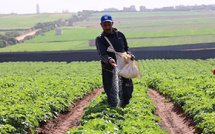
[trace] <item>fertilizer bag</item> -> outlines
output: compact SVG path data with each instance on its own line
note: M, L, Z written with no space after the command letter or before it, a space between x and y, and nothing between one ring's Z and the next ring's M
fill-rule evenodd
M108 52L112 52L115 53L117 62L117 67L119 71L119 75L125 78L134 78L138 76L139 72L138 68L134 63L131 59L130 61L131 56L125 52L124 53L118 52L117 53L111 43L106 36L104 36L107 41L110 45L107 49Z
M119 75L125 78L134 78L138 76L139 72L138 68L137 67L134 63L134 62L130 60L119 72Z
M134 78L138 76L139 72L138 68L134 63L134 62L130 60L131 56L125 52L124 53L116 52L117 66L119 71L119 75L125 78Z
M131 57L130 55L125 52L123 53L119 52L115 52L117 62L117 66L119 70L122 70L125 66L126 65L127 65Z

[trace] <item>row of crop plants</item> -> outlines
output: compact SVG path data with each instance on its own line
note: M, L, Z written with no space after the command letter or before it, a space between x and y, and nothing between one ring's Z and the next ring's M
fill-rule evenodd
M196 124L196 131L201 131L206 134L211 133L215 133L215 76L213 75L213 71L215 67L215 59L199 60L183 60L179 59L175 60L167 60L159 59L161 60L155 59L157 60L142 60L138 62L139 68L141 71L141 81L146 81L149 87L156 89L163 94L177 105L182 106L183 109L188 116L193 119Z
M67 111L69 106L75 101L94 89L102 87L101 76L100 70L101 68L99 62L73 62L68 64L65 62L57 63L59 62L45 62L47 63L39 62L11 62L7 63L0 63L0 130L0 134L13 133L35 133L38 126L46 122L46 120L51 120L57 117L59 112Z
M92 100L89 106L85 109L85 113L81 120L77 125L80 125L80 127L76 129L77 128L73 128L65 133L67 134L167 134L167 130L162 130L159 124L160 118L154 115L156 109L152 106L153 102L148 95L148 89L145 83L141 83L136 81L134 84L134 92L131 99L129 104L123 109L118 107L114 108L109 107L107 103L107 98L104 93Z

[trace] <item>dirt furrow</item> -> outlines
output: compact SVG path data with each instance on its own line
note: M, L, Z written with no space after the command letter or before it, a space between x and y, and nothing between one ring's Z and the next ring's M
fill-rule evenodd
M195 125L192 120L187 118L183 111L179 106L175 106L172 102L165 102L165 97L157 92L157 91L153 89L149 89L149 95L152 100L157 103L156 109L157 107L156 113L161 119L161 124L160 124L162 128L163 129L168 131L168 134L196 134L195 131Z
M90 104L90 100L93 98L94 98L99 95L100 95L103 90L104 89L96 89L87 95L83 97L83 99L76 101L76 103L70 108L69 109L68 113L64 114L60 114L53 122L49 121L43 126L39 128L38 129L38 133L41 134L63 134L67 131L74 127L77 127L76 123L81 120L82 115L83 117L84 112L84 108L88 106Z
M162 128L163 129L168 131L168 134L198 134L196 133L195 132L195 125L192 120L187 118L183 111L180 107L176 106L171 102L165 102L165 97L157 92L157 91L153 89L149 89L149 95L153 101L157 103L156 109L157 107L156 113L161 119L162 120L160 124ZM84 111L83 109L89 105L91 99L96 97L96 96L100 95L103 90L104 89L97 89L92 92L86 96L82 99L77 101L73 106L73 107L69 108L69 112L65 114L60 114L58 118L53 121L53 122L49 121L43 126L39 128L38 129L38 133L41 134L63 134L67 131L73 127L77 127L76 123L82 119L80 118L84 115Z

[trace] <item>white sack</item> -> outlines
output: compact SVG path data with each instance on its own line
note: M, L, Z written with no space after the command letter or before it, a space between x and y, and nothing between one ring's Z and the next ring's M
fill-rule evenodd
M125 78L134 78L138 76L139 72L138 68L137 67L134 63L134 62L130 60L129 63L126 64L123 69L119 71L119 75Z

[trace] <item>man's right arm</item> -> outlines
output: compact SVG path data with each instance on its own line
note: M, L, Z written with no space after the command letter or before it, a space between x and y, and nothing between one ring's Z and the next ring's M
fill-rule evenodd
M112 57L110 57L107 53L107 49L101 37L102 36L98 36L96 39L96 44L97 50L99 54L101 60L106 63L108 64L110 59L112 59Z

